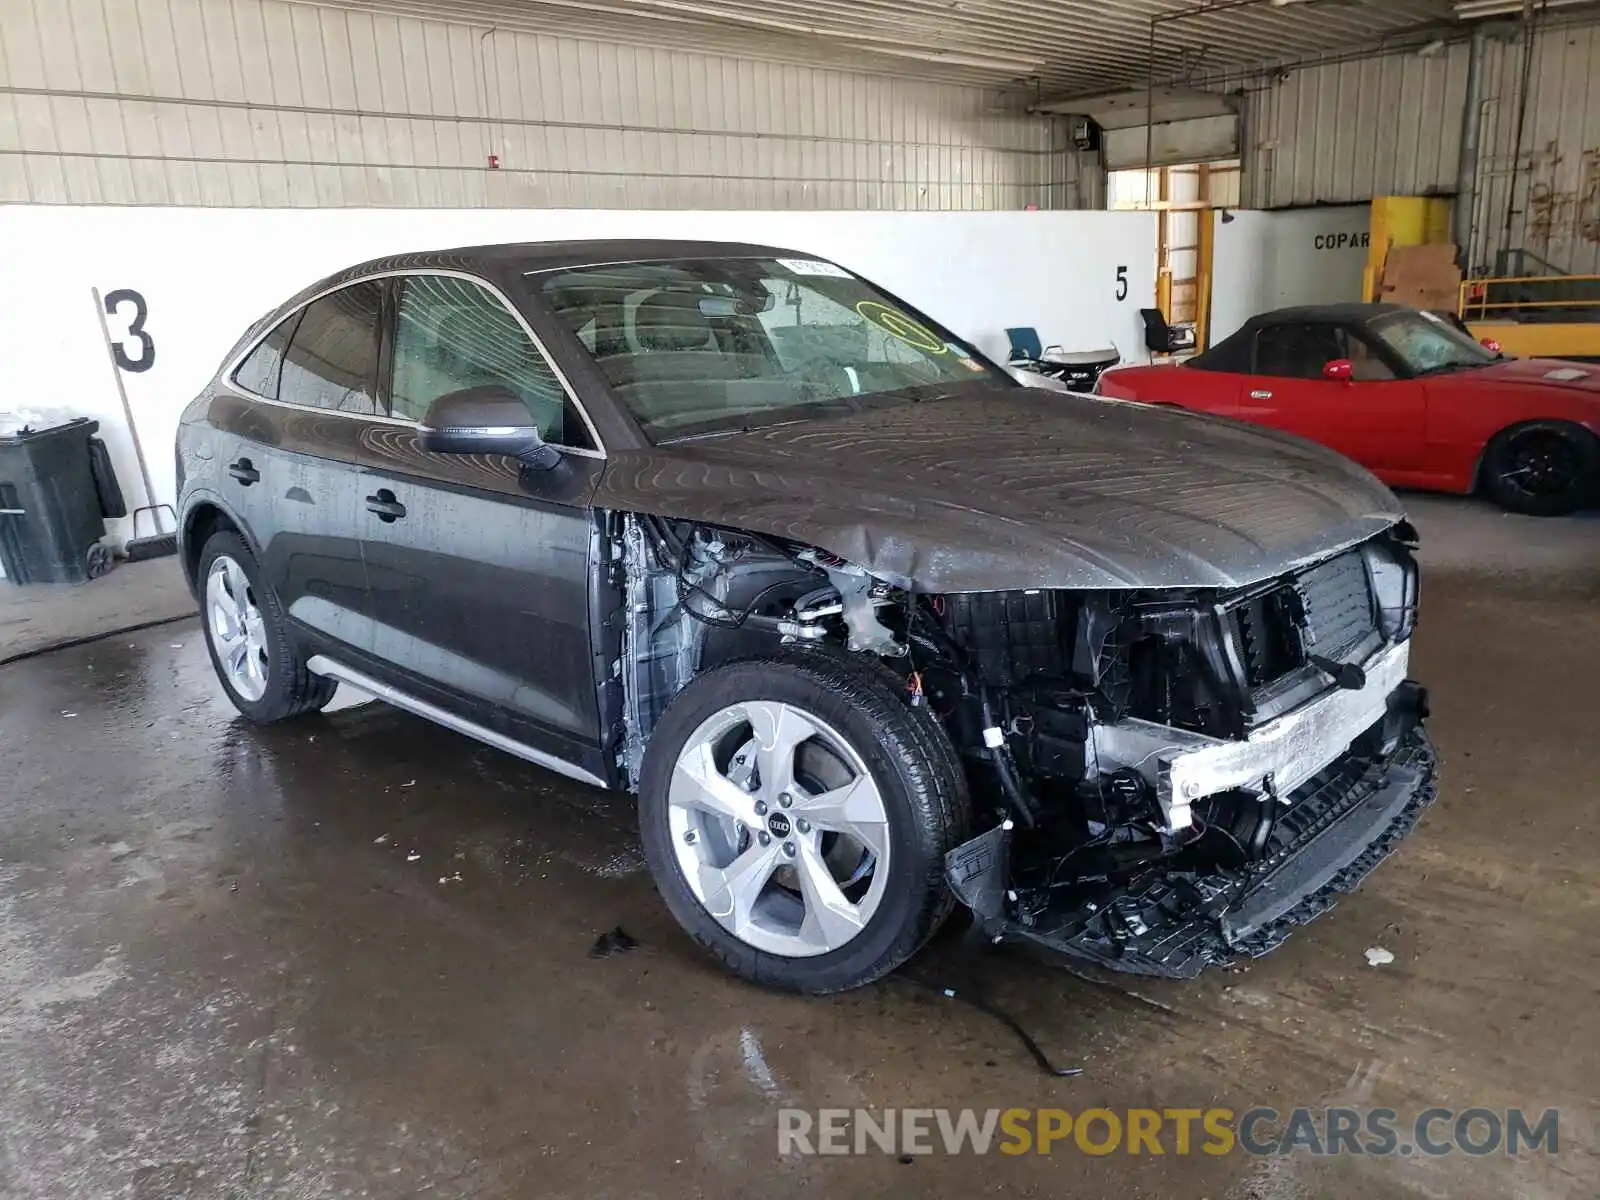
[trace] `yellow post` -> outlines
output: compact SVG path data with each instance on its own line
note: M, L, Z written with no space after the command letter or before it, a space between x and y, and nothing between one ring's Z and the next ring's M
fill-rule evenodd
M1446 244L1451 240L1451 202L1445 198L1413 196L1382 196L1372 200L1368 262L1363 279L1363 299L1369 302L1377 298L1377 286L1390 249L1394 246Z
M1158 211L1158 257L1157 306L1169 324L1173 321L1172 300L1172 281L1170 261L1170 226L1169 213L1165 205L1169 198L1169 176L1166 166L1158 169L1158 201L1161 206Z
M1198 209L1196 216L1196 299L1195 344L1198 351L1209 348L1209 325L1214 249L1214 212L1210 207ZM1198 170L1198 200L1210 203L1210 166L1202 163Z

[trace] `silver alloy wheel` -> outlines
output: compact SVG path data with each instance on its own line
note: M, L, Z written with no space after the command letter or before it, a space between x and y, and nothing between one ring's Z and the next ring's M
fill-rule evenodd
M837 731L797 706L771 701L749 701L722 708L698 727L678 756L667 792L670 834L680 870L699 903L730 933L752 947L785 957L809 957L837 950L857 936L876 913L886 888L891 847L886 809L878 788L861 757Z
M269 660L264 622L248 578L239 563L228 555L219 555L210 565L205 588L206 630L228 682L239 696L248 702L259 701L264 694L268 683Z

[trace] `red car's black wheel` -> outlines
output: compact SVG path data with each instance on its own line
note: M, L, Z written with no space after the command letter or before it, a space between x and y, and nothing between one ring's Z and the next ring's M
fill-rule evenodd
M1484 455L1482 478L1485 492L1510 511L1541 516L1558 516L1570 513L1593 499L1600 480L1600 442L1584 428L1557 421L1540 421L1515 426L1498 434L1490 443Z

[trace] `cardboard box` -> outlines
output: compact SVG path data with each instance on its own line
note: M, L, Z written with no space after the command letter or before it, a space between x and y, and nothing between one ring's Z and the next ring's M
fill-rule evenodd
M1439 312L1456 312L1462 275L1456 264L1457 247L1451 243L1424 245L1391 246L1386 257L1378 291L1378 298L1383 301Z

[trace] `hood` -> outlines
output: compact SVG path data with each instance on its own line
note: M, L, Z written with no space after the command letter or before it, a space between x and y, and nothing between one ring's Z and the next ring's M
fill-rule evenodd
M1266 579L1369 537L1395 523L1402 513L1393 495L1362 468L1310 442L1230 421L1096 397L970 384L944 398L878 411L612 454L594 500L599 505L771 534L815 546L863 566L882 580L924 592L1067 588L1238 587Z
M1462 376L1504 383L1547 386L1581 394L1600 400L1600 366L1578 362L1536 358L1523 358L1500 362Z

